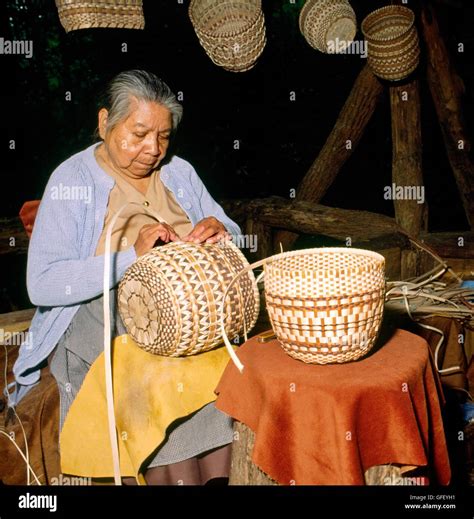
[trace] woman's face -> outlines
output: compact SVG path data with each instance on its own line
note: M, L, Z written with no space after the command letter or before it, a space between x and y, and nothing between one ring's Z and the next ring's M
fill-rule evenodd
M172 129L172 117L170 111L163 106L156 103L141 100L131 97L130 104L130 111L127 117L106 133L106 129L108 113L106 109L100 109L99 114L99 134L104 141L105 147L112 165L126 175L135 179L146 177L152 170L156 169L166 154Z

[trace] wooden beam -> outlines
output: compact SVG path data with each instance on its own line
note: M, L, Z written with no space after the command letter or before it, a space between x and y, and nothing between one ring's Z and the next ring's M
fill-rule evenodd
M3 333L9 332L10 333L20 332L25 330L29 327L34 314L37 309L33 308L31 309L23 310L2 314L0 314L0 329L3 330Z
M296 191L296 200L316 203L321 200L336 177L341 168L352 154L360 140L366 127L374 112L383 91L383 86L371 71L369 67L365 65L358 77L339 115L334 127L319 154L300 183ZM275 242L282 242L285 249L289 249L296 238L296 235L281 230L275 237Z
M363 211L334 208L302 201L297 201L290 203L287 199L276 197L254 200L249 204L248 209L255 219L264 224L273 228L279 228L299 233L314 234L322 234L343 240L350 238L352 242L363 240L368 240L387 234L397 233L400 229L394 219L380 214Z
M297 188L296 199L300 201L319 202L325 194L343 165L352 154L360 140L366 127L374 112L383 91L383 85L374 75L366 64L358 77L339 115L334 127L319 154Z
M421 233L420 239L424 242L437 252L443 258L474 259L474 231L466 231L462 232Z
M305 202L291 201L278 197L271 197L264 199L254 199L224 200L220 202L228 215L233 219L237 215L246 215L274 228L280 228L298 233L315 234L321 234L337 238L344 239L349 236L354 236L353 242L370 248L380 242L387 248L398 246L402 247L407 243L405 237L399 233L399 227L394 219L386 216L364 211L348 210L328 207L323 205L315 205ZM425 231L420 234L420 240L430 246L442 257L450 257L470 259L474 259L474 231L445 232L429 233ZM354 230L350 233L346 232L346 221L349 221Z
M474 165L470 157L471 145L462 116L463 112L461 98L464 91L463 82L454 69L447 49L440 32L434 9L428 2L423 2L423 6L421 20L427 56L427 75L429 87L435 106L447 152L449 161L455 177L459 192L468 221L472 230L474 224Z
M404 85L390 86L392 137L392 179L396 188L400 187L404 190L407 186L415 191L421 188L424 196L424 190L422 168L422 147L419 84L416 79ZM427 208L426 199L423 195L424 203L419 203L419 200L407 198L401 199L394 198L395 216L396 222L411 235L418 237L421 231L427 229Z

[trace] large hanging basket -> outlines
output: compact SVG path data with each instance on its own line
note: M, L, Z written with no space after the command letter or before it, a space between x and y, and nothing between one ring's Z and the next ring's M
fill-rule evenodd
M307 0L300 13L299 22L300 30L308 43L314 48L325 53L333 53L337 48L339 52L349 46L352 42L357 31L357 25L355 13L347 0Z
M66 32L80 29L95 28L114 28L137 29L143 29L145 24L143 15L142 0L94 0L90 1L78 0L56 0L60 20Z
M189 15L193 26L201 44L212 61L217 65L229 71L236 72L243 72L252 68L263 51L266 41L264 15L261 6L261 0L192 0L189 9Z
M119 311L127 331L137 344L148 352L171 357L185 356L207 351L222 343L220 324L223 314L226 332L231 338L249 330L255 325L259 311L259 294L255 278L252 272L245 273L232 288L224 302L224 292L234 276L249 264L238 248L230 242L223 244L196 244L175 242L154 249L136 260L126 272L119 285L118 298Z
M265 267L265 294L268 312L274 332L285 351L292 357L305 362L319 364L342 363L359 359L370 351L378 334L383 313L385 288L384 257L372 251L348 248L318 248L284 253L272 257Z
M419 40L415 24L415 16L412 10L404 6L392 5L375 10L366 17L362 23L361 28L368 44L368 63L375 75L383 79L394 81L402 80L411 74L418 66L420 53Z

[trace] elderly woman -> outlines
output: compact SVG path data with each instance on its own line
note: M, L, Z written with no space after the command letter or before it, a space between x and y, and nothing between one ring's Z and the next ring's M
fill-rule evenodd
M98 113L98 130L101 141L67 159L52 173L39 208L29 248L27 282L30 299L38 308L14 369L17 385L12 399L14 404L38 381L40 364L49 357L51 370L58 383L60 395L60 425L62 429L69 408L76 396L90 367L103 349L103 279L105 232L116 210L127 202L135 202L158 213L169 224L159 223L134 204L119 216L112 235L112 267L110 287L115 298L115 287L125 271L136 259L157 245L179 240L197 243L214 243L229 234L237 235L240 230L210 195L190 164L177 156L168 156L169 145L182 116L182 108L167 85L153 74L138 69L121 73L111 81L107 94L107 103ZM231 420L210 403L174 428L145 469L145 478L148 484L203 484L214 478L227 476L229 463L229 445L232 440ZM115 327L114 336L123 335L126 331L115 307L113 314Z

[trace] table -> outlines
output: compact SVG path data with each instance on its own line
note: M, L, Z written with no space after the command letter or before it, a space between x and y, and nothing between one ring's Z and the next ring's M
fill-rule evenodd
M216 390L217 396L216 407L250 428L255 434L255 443L252 455L252 462L277 483L287 485L361 485L365 483L364 473L372 467L391 464L399 466L426 467L430 470L430 480L442 485L449 484L451 474L440 408L442 397L439 381L433 370L432 359L427 342L423 338L398 328L382 339L367 358L360 361L338 365L309 365L291 358L285 353L276 340L263 344L253 337L239 349L238 355L245 367L242 374L229 362Z

